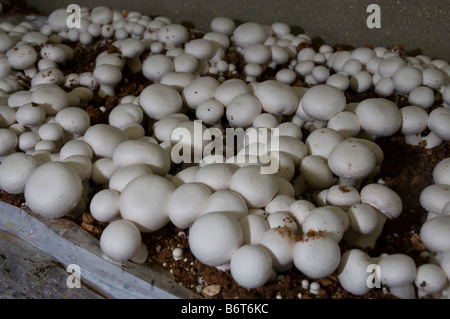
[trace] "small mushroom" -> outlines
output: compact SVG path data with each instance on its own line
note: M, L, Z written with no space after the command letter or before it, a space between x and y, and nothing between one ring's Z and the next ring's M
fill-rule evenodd
M371 263L370 258L366 253L359 249L350 249L344 253L341 257L339 265L337 269L337 275L339 282L344 289L352 294L357 296L361 296L369 292L370 288L367 284L367 279L368 275L367 271L368 267Z
M265 231L260 240L258 244L262 246L271 254L273 267L276 271L283 272L289 270L293 265L293 253L295 242L293 235L287 228L270 228Z
M426 141L426 145L425 148L430 149L435 147L441 144L445 140L450 140L450 108L438 107L429 113L428 120L428 128L430 129L430 133L422 138L423 141Z
M222 212L213 212L200 216L189 229L189 245L192 253L201 263L211 266L219 266L229 263L233 255L243 244L243 234L239 222L232 216Z
M295 244L293 259L295 267L305 275L312 278L317 279L327 277L335 271L339 265L341 257L340 248L337 242L328 236L323 234L315 234L313 235L304 235L302 239Z
M97 220L101 222L108 222L119 216L120 213L119 208L119 202L120 196L119 192L113 189L103 189L95 194L92 199L90 203L90 211L93 217Z
M446 184L434 184L428 186L424 189L422 191L420 195L420 202L421 206L427 210L428 214L427 218L430 219L437 216L442 215L443 210L445 206L450 200L450 185Z
M204 214L210 198L212 194L211 190L206 186L200 183L194 183L186 183L175 189L169 201L168 208L168 212L170 220L175 226L181 229L189 228L198 217Z
M447 278L446 274L440 266L433 264L423 264L418 267L416 277L414 282L417 289L418 298L422 298L431 295L437 294L443 290L447 282Z
M25 199L29 208L34 212L46 218L54 218L63 216L71 212L77 206L81 199L83 188L80 177L69 165L59 162L48 162L36 168L30 175L25 185L24 192Z
M330 238L338 242L340 241L345 233L349 226L349 219L345 211L338 207L334 206L324 206L322 207L318 207L312 210L308 216L304 220L302 224L302 229L304 234L306 234L310 231L318 232L322 232Z
M415 299L416 297L414 286L414 282L417 274L416 266L414 260L410 257L404 254L392 254L383 258L377 263L380 268L380 279L382 284L388 286L391 293L395 296L402 299Z
M428 114L422 107L412 105L401 108L400 111L402 118L402 122L400 130L405 136L405 143L412 145L418 145L422 138L421 133L427 128L428 120Z
M439 253L450 249L450 215L441 215L427 220L422 226L420 230L420 237L422 241L426 248L433 252Z
M1 163L0 168L0 188L7 192L11 194L19 194L24 192L25 186L28 179L32 172L41 164L39 160L32 156L21 152L17 152L10 155L4 158Z
M146 174L135 178L127 184L120 195L120 211L122 218L127 219L136 224L140 231L145 232L153 232L165 226L170 220L168 209L168 205L175 188L169 180L155 174Z
M437 184L445 184L450 185L450 157L447 157L439 162L435 167L432 174L434 183Z
M233 278L239 285L245 288L257 288L262 286L271 278L272 272L272 259L269 253L264 248L259 245L244 245L235 252L231 258L230 265L230 271Z
M371 173L376 165L376 158L372 151L364 144L357 141L349 140L344 140L335 146L331 151L328 157L328 166L333 173L338 176L341 185L347 185L355 187L359 187L359 183Z
M117 220L112 222L104 229L100 238L100 247L103 253L106 257L114 262L122 263L132 258L138 251L141 246L141 235L138 229L131 221L125 220Z

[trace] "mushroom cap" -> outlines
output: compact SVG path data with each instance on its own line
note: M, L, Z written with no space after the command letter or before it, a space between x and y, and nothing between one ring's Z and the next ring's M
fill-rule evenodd
M345 232L349 226L349 219L345 211L338 207L334 206L325 206L321 207L318 207L311 211L311 212L304 220L302 224L302 230L305 234L311 231L319 232L320 231L327 235L328 237L334 239L337 243L341 240Z
M225 111L227 119L230 124L235 127L241 127L245 128L250 127L257 116L261 114L262 108L261 104L257 97L252 94L241 94L231 100L227 106Z
M301 174L304 178L304 182L310 187L317 190L322 190L327 188L331 186L334 182L333 178L333 174L328 165L326 159L321 156L313 155L309 155L302 159L299 167Z
M3 159L0 166L0 188L7 192L11 194L16 194L23 193L25 188L26 183L29 177L34 170L41 164L39 160L32 156L21 152L17 152L10 155Z
M127 39L120 40L115 44L119 49L120 50L123 57L132 59L137 57L139 56L144 52L145 48L144 42L137 38L125 38Z
M139 102L145 113L150 117L156 120L160 120L167 117L172 114L177 113L181 111L182 105L182 99L180 95L176 89L170 86L164 84L156 83L148 86L142 91L139 97Z
M94 70L93 75L96 81L102 85L113 86L117 85L122 79L122 74L121 69L113 65L107 64L100 64L102 65L97 65Z
M94 195L90 203L90 211L93 217L97 220L101 222L109 222L120 214L119 208L119 204L120 196L119 192L113 189L102 189Z
M128 140L119 144L115 149L112 156L114 164L118 168L132 164L145 164L149 165L153 173L164 177L169 171L171 164L169 153L159 145L143 140Z
M420 232L420 236L421 240L426 247L428 249L433 252L442 252L450 249L450 215L442 215L427 220L422 226Z
M167 73L175 71L173 62L171 58L165 55L161 54L156 54L150 56L144 60L142 67L142 72L145 77L155 83L159 82L163 75Z
M5 53L12 68L19 70L24 70L34 66L38 58L38 55L36 51L33 46L27 43L19 43Z
M233 217L223 212L213 212L200 216L189 229L189 244L192 254L201 262L210 266L218 266L228 263L235 252L243 243L243 234L239 222Z
M235 252L231 258L230 265L230 271L233 278L239 285L245 288L257 288L263 286L270 278L272 274L272 259L269 253L262 247L258 245L244 245Z
M252 92L250 86L244 81L240 79L228 79L219 85L215 91L214 99L218 100L220 102L225 106L226 106L230 103L232 99L239 95L244 94L249 94Z
M379 137L384 137L393 135L401 128L401 116L397 105L387 99L381 98L370 98L364 100L358 104L355 110L355 113L360 120L361 128L369 134Z
M401 132L406 135L413 134L417 134L423 132L427 128L428 120L428 113L422 108L418 106L409 105L411 106L406 106L400 109L400 111L402 118Z
M205 184L209 187L214 191L224 190L229 188L231 179L234 173L238 168L235 164L221 163L211 163L213 164L206 165L199 168L195 174L194 179L197 182Z
M283 115L289 115L294 114L298 106L298 99L297 95L293 89L289 85L273 80L266 80L258 85L253 94L258 98L261 103L262 107L264 111L269 113Z
M71 212L77 206L81 199L83 188L80 177L69 165L59 162L48 162L36 168L30 175L25 185L24 194L28 207L34 212L46 218L54 218L63 216Z
M87 129L84 135L84 140L92 149L95 155L99 157L113 157L114 152L117 146L128 139L123 131L113 126L105 124L96 124Z
M450 200L450 184L434 184L428 186L424 189L422 191L420 195L420 205L424 208L429 212L433 214L441 214L444 207Z
M380 279L382 284L391 287L397 287L402 286L413 283L416 277L417 271L416 266L414 260L410 257L404 254L393 254L385 257L380 260L378 264L380 268Z
M86 111L81 108L77 107L68 107L61 110L55 115L55 119L56 123L60 125L64 130L70 133L80 134L84 134L90 126L90 119L89 115Z
M335 146L331 151L328 157L328 165L331 171L338 176L351 179L362 180L370 174L376 165L376 159L374 154L365 144L352 140L344 140Z
M377 213L375 209L371 206L367 204L361 203L356 203L347 209L347 214L349 218L350 223L350 227L357 232L363 234L368 234L372 233L376 229L378 221Z
M140 175L151 174L153 173L149 165L141 163L137 163L135 164L131 164L122 166L117 169L109 179L109 189L114 190L120 193L125 188L127 184Z
M294 264L298 270L307 276L316 279L327 277L337 269L341 259L340 248L337 242L328 236L321 234L323 235L304 236L302 240L298 241L295 245L293 258Z
M435 184L445 184L450 185L450 157L447 157L439 162L435 167L432 174L433 176L433 180Z
M438 137L443 140L450 140L450 108L438 107L429 113L428 122L428 128Z
M437 265L433 264L423 264L418 267L416 276L415 280L415 284L418 289L428 294L432 294L441 291L445 286L447 282L447 278L446 274L442 268Z
M182 94L182 98L184 103L190 108L195 110L201 103L207 100L214 98L216 91L220 84L215 78L209 77L199 77L191 82L183 89Z
M69 107L70 103L69 97L65 91L60 87L56 85L46 85L41 87L36 88L31 95L31 102L36 103L43 107L45 111L47 116L51 116L55 115L64 108Z
M171 197L169 202L168 209L169 217L172 223L177 227L181 229L189 228L198 217L204 214L209 200L212 194L211 190L203 184L193 182L195 183L188 183L181 185L177 188L176 188Z
M342 208L346 208L360 202L360 198L359 191L355 187L347 185L334 185L329 188L327 193L326 200L327 204L330 205L337 206Z
M266 230L268 230L269 226L264 216L252 213L253 214L248 214L244 216L239 220L243 233L244 244L251 244L255 245L260 243L260 241Z
M186 27L180 24L167 24L160 28L157 32L157 41L167 44L171 44L177 46L181 45L189 40L189 32Z
M264 43L268 36L265 28L261 24L254 22L246 22L236 27L233 32L233 41L238 47L245 48L251 45L259 43Z
M217 211L221 211L226 212L232 215L239 220L240 219L248 214L248 208L243 198L238 193L231 190L224 189L213 192L208 199L206 207L203 212L206 213Z
M327 121L335 115L340 112L344 110L346 103L346 99L344 93L340 90L335 87L328 84L319 84L309 89L305 94L302 99L302 104L304 112L310 117L316 120Z
M249 207L259 208L264 207L269 203L276 194L278 190L278 184L273 175L265 174L260 174L260 167L253 165L249 165L240 168L235 171L230 181L230 189L239 193L244 199Z
M309 155L313 155L320 156L326 159L328 159L330 153L334 147L344 140L341 134L333 129L329 128L321 128L315 130L309 134L305 141L305 144L307 148Z
M354 295L360 296L365 294L370 291L370 289L367 284L367 276L368 278L367 267L371 264L370 260L370 256L364 252L358 249L352 249L345 252L341 257L339 265L337 269L337 275L339 282L344 289Z
M166 178L153 174L145 174L137 177L128 183L120 195L120 212L123 218L134 222L141 232L153 232L165 226L170 220L168 212L168 204L171 196L175 189L172 183Z
M104 229L100 238L100 248L105 255L112 260L118 262L123 262L133 257L133 255L137 252L141 245L141 235L138 229L131 221L125 220L117 220L112 222Z
M380 211L384 214L389 218L397 218L401 213L403 208L402 201L399 195L385 185L372 183L365 186L361 189L360 194L361 198L361 202L372 206Z
M422 85L423 79L422 72L416 68L411 66L403 66L396 71L393 75L392 79L393 79L394 86L397 91L402 94L408 94L413 89Z
M292 233L286 228L270 228L265 231L260 240L258 244L262 246L271 254L273 267L276 271L287 271L292 267L293 263L293 253L295 242L293 238Z

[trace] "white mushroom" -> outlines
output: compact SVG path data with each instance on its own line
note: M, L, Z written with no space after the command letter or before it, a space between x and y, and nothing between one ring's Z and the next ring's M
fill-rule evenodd
M428 186L424 189L422 191L420 195L420 202L421 206L427 210L428 214L428 219L441 215L445 205L450 201L450 184L434 184Z
M108 64L102 64L96 66L93 73L94 78L100 85L99 94L101 97L110 96L115 96L115 87L119 84L122 79L122 73L120 69L112 65Z
M235 171L230 181L230 189L235 191L242 195L248 206L257 208L264 207L269 203L276 194L278 190L278 185L273 175L260 173L260 167L253 165L249 165L240 168Z
M265 231L269 229L269 226L265 217L262 215L254 213L251 213L244 216L239 220L243 233L243 244L250 244L254 245L259 244L261 239L265 232Z
M340 261L339 265L337 269L337 275L339 282L344 289L354 295L360 296L365 294L369 292L370 288L367 284L368 275L367 271L368 267L371 263L370 256L361 250L357 249L350 249L343 254Z
M97 220L101 222L108 222L119 216L120 213L119 208L119 202L120 196L119 192L113 189L103 189L95 194L92 199L90 203L90 211L93 217Z
M420 236L421 240L427 249L431 250L430 251L439 253L450 249L450 215L443 215L427 220L422 226L420 232Z
M153 232L165 226L170 220L168 212L168 206L171 196L175 189L172 183L166 178L153 174L146 174L135 178L126 185L120 196L120 211L122 218L127 219L134 222L141 232Z
M268 252L262 247L258 245L244 245L235 252L231 258L230 265L230 271L233 278L240 286L247 288L257 288L263 286L270 278L272 274L272 259Z
M437 184L445 184L450 185L450 157L447 157L439 162L435 167L432 174L434 183Z
M28 179L32 172L41 164L39 160L32 156L21 152L17 152L10 155L4 158L1 163L0 168L0 188L7 192L11 194L19 194L24 192L25 186Z
M121 193L128 183L135 178L141 175L149 174L153 173L149 165L141 163L131 164L119 167L111 176L109 179L109 189L114 190Z
M412 145L418 145L422 138L421 133L427 128L428 120L428 114L422 107L412 105L401 108L400 111L402 118L402 122L400 130L405 136L405 143Z
M293 89L289 85L273 80L266 80L258 85L254 93L261 103L263 110L266 112L274 114L289 115L294 114L298 106L298 99L297 95Z
M429 295L433 296L443 290L447 282L447 278L446 274L440 266L433 264L423 264L418 267L416 277L414 282L417 289L418 298L422 298Z
M323 121L327 121L335 115L340 112L344 110L346 104L346 100L343 92L340 90L330 85L326 84L322 84L313 87L306 92L302 99L302 103L303 109L306 114L313 119Z
M410 257L404 254L393 254L382 258L378 263L380 270L380 279L382 284L388 286L391 293L395 296L402 299L412 299L416 298L414 284L417 272L416 266L414 260Z
M399 130L401 126L401 116L398 108L396 104L384 98L368 98L359 103L355 110L355 113L359 119L361 124L361 128L368 134L373 137L382 137L391 136Z
M328 165L326 159L321 156L313 155L309 155L302 159L300 166L300 172L306 184L313 189L317 190L321 190L329 188L334 182L333 174Z
M158 83L147 86L141 93L139 97L139 101L141 106L146 114L150 117L156 120L160 120L167 117L172 114L177 113L181 111L182 105L182 99L180 95L177 90L172 87L162 84Z
M450 108L438 107L429 113L428 120L428 128L430 129L430 133L421 139L427 142L425 148L430 149L439 145L445 140L450 140Z
M207 202L207 206L204 210L204 213L208 213L216 211L220 211L225 212L233 216L239 220L248 215L248 208L244 200L241 195L234 191L226 189L222 189L214 192L210 196Z
M322 232L330 238L334 239L337 243L341 240L345 232L349 226L349 219L344 210L338 207L334 206L325 206L321 207L318 207L312 210L310 214L305 218L302 224L302 230L305 235L310 231L318 232Z
M211 266L220 266L229 263L233 255L243 244L243 234L239 222L232 216L222 212L212 212L203 215L198 218L189 229L189 245L192 253L201 263Z
M340 184L353 186L357 188L359 187L359 183L371 173L376 165L376 159L374 153L364 144L357 141L349 140L344 140L335 146L330 153L328 157L328 166L333 173L339 177Z
M168 208L168 212L170 220L175 226L181 229L189 228L198 217L205 213L208 202L212 194L211 190L206 186L200 183L186 183L179 186L173 193L169 201Z
M132 258L138 251L141 246L141 235L138 229L131 221L125 220L118 220L112 222L104 229L100 238L100 247L103 253L106 257L114 262L118 262L120 263Z
M317 129L310 133L305 142L309 155L320 156L326 159L328 159L329 156L334 147L344 140L343 136L333 129L329 128L320 128L322 129Z
M54 218L63 216L71 212L77 206L81 199L83 187L80 178L74 170L66 164L58 162L48 162L36 168L30 175L25 185L24 192L25 199L29 208L34 212L46 218Z
M273 268L277 271L283 272L289 270L293 265L293 253L295 242L293 238L293 234L286 228L274 228L266 230L259 241L259 245L263 246L269 253L271 255L272 259Z
M127 137L124 132L117 128L113 126L105 124L96 124L87 129L84 135L84 140L92 149L94 153L97 157L108 157L112 158L115 150L118 145L127 140Z
M335 271L339 265L341 257L340 248L336 241L325 235L321 234L314 234L312 235L304 235L302 239L295 244L293 259L295 267L304 274L309 277L316 279L327 277Z

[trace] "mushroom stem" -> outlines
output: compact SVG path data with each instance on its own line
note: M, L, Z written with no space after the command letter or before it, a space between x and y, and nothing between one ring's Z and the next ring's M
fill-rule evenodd
M99 92L98 91L99 96L103 98L107 96L115 96L115 91L113 86L105 85L100 85Z
M378 237L381 233L383 229L385 223L388 217L377 209L375 209L377 216L377 225L375 229L372 233L368 234L361 234L357 232L350 228L346 232L344 235L344 238L347 243L354 246L358 246L364 248L374 248Z
M418 134L411 134L405 135L405 142L410 145L417 146L420 142L422 139L422 137L420 133Z
M430 149L440 145L443 141L443 140L436 135L436 134L431 131L427 136L422 137L422 140L427 142L426 143L425 149Z
M404 299L415 299L416 297L415 291L415 287L413 283L410 283L405 285L397 287L390 287L389 290L391 294L399 298Z

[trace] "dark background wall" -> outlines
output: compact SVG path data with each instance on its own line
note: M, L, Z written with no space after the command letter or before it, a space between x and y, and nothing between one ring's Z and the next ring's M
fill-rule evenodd
M190 0L186 1L176 0L69 0L14 0L19 6L27 6L45 14L50 13L53 9L66 6L71 3L92 8L95 5L105 5L113 8L135 10L152 17L160 15L171 18L174 22L194 26L198 29L208 31L210 21L217 16L226 16L238 22L246 22L253 21L265 24L271 24L275 22L284 22L290 25L294 34L305 33L313 37L318 37L330 44L345 44L355 47L369 43L376 46L391 47L401 43L411 55L424 54L434 58L439 58L450 61L450 0L432 0L428 1L412 0L284 0L278 1L270 0ZM381 29L371 29L367 27L366 21L370 14L366 12L367 6L372 3L381 6Z

